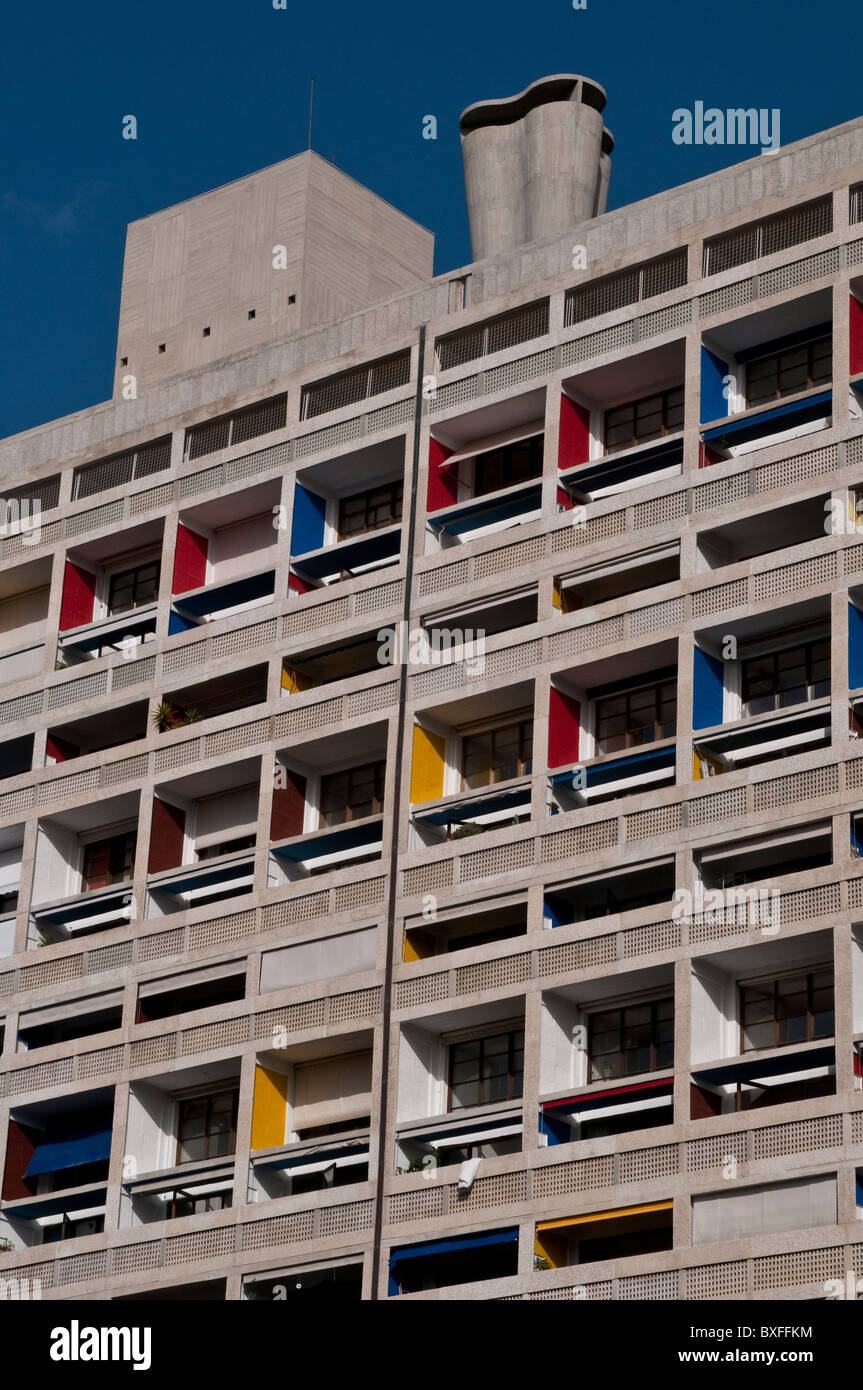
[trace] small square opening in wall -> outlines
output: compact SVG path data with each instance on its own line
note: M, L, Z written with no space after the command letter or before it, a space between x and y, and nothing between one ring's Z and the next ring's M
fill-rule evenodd
M205 326L202 330L202 337L207 338L211 335L211 330L210 326Z
M128 364L128 357L121 357L120 364L122 367L126 367Z
M292 294L288 296L288 305L292 305L296 303L296 294Z
M256 315L256 310L251 308L248 312L247 316L249 320L255 319Z
M161 354L165 352L166 348L166 344L163 343L158 345L158 352Z

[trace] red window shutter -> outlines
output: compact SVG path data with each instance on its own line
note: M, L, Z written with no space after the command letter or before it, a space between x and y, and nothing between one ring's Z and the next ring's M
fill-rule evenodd
M569 510L573 509L573 502L568 492L563 488L558 486L556 490L556 495L557 505L565 510Z
M208 550L208 539L178 522L172 586L172 594L177 595L203 586L206 582L206 569Z
M580 716L580 702L552 686L550 692L548 748L548 768L553 769L577 762L579 754Z
M563 393L561 397L558 459L560 471L565 470L588 461L590 456L590 411L585 407L573 401Z
M282 840L302 833L305 808L306 778L285 768L286 786L274 786L271 816L270 835L271 841Z
M430 513L453 504L458 500L458 481L446 470L441 471L441 465L455 452L432 437L430 441L429 454L429 470L427 504L427 509Z
M96 579L95 574L67 560L65 567L60 619L60 631L66 631L93 621Z
M185 811L155 796L153 805L148 865L148 874L177 867L182 864L185 832Z
M110 848L108 842L99 842L85 846L84 853L84 863L82 881L82 891L91 891L107 886L110 881Z
M289 576L288 586L290 591L294 592L300 595L313 591L315 586L305 581L302 577L292 571Z
M852 378L863 371L863 306L853 294L850 298L850 332L849 355L849 371Z

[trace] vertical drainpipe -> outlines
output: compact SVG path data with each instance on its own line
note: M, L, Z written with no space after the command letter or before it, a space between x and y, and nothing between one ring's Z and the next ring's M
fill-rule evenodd
M390 1021L394 962L401 793L405 738L407 682L406 643L400 640L395 647L401 659L398 686L398 712L395 755L392 777L393 793L388 897L386 917L386 952L382 1007L382 1029L381 1034L382 1074L379 1113L380 1119L372 1252L373 1276L371 1299L375 1301L388 1296L379 1289L379 1271L382 1236L385 1173L388 1169L388 1158L384 1148L389 1092ZM426 324L422 323L419 328L414 420L414 430L402 620L402 635L409 634L419 472Z

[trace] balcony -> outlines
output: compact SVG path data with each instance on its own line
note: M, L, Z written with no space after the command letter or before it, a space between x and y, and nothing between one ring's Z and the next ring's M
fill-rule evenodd
M134 792L41 818L38 824L31 907L32 928L46 941L58 941L128 922L134 913L131 891L136 846L139 794Z
M159 520L140 526L103 536L69 552L65 563L58 648L58 664L73 665L113 652L131 653L134 648L155 636L160 584L163 521Z
M671 1199L538 1222L535 1234L535 1268L554 1269L597 1262L610 1261L673 1249L673 1203Z
M149 707L145 700L106 709L97 714L80 718L52 726L48 731L46 743L46 765L53 765L117 748L143 740L148 733Z
M252 887L260 789L260 758L247 758L157 785L153 805L148 868L148 891L152 915L225 899L247 891Z
M328 460L302 470L295 485L290 548L291 556L291 590L299 593L397 563L401 548L401 527L404 463L404 440L394 439L361 449L335 460Z
M465 907L459 910L441 911L433 921L423 917L407 919L405 923L403 958L405 963L413 962L523 936L527 930L527 908L525 903L499 904L491 900Z
M51 575L50 557L6 569L0 579L0 679L5 686L42 671L44 664L44 634L48 616Z
M701 465L744 455L752 451L817 432L832 424L832 312L831 291L826 290L798 298L792 302L724 324L704 335L701 356Z
M427 507L428 519L427 550L442 549L534 519L540 512L544 438L544 391L538 390L495 405L472 411L436 425L430 443Z
M390 1253L388 1293L390 1297L431 1289L494 1279L515 1275L518 1268L518 1227L512 1227L443 1238L409 1246L394 1247Z

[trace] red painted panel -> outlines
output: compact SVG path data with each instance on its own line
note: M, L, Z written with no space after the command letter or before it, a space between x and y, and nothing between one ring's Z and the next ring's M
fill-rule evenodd
M850 331L849 354L849 369L851 378L863 372L863 306L853 294L850 298Z
M552 686L550 692L548 748L548 768L552 769L574 763L579 758L580 702Z
M557 504L565 510L569 510L573 508L573 502L568 492L563 488L558 486L556 490L556 496Z
M9 1201L33 1195L33 1189L25 1181L23 1177L35 1149L38 1132L27 1128L10 1119L8 1133L6 1156L2 1190L2 1200Z
M203 586L206 582L206 568L208 549L208 539L178 522L172 586L172 594L177 595Z
M154 797L153 806L148 866L148 873L154 873L181 866L183 858L185 823L185 810Z
M427 509L430 513L454 504L458 499L458 486L456 478L450 475L448 470L441 471L441 465L455 452L432 437L430 441L429 454L429 470L427 504Z
M585 407L573 401L566 395L561 394L558 461L560 470L564 470L588 461L590 456L590 411Z
M306 778L288 769L284 769L285 786L274 786L270 830L270 841L279 841L302 833L305 808Z
M291 572L289 576L288 586L290 591L302 595L312 591L316 586L306 581L298 574Z
M52 758L58 763L79 756L80 748L66 740L49 733L46 740L46 750L47 756Z
M65 567L60 619L60 631L66 631L93 621L96 575L68 560Z

